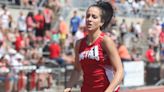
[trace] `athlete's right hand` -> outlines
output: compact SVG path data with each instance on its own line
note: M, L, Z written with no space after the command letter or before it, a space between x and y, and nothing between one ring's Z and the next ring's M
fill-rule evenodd
M71 88L67 88L63 91L66 92L71 92Z

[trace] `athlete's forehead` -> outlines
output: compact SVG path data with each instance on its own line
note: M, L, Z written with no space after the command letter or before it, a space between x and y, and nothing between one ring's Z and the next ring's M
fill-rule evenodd
M102 10L97 6L90 6L87 10L86 14L87 12L87 14L91 13L97 15L101 15L102 14Z

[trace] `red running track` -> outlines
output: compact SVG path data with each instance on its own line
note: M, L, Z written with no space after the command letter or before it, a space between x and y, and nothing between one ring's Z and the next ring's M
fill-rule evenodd
M119 92L164 92L164 86L161 86L157 87L147 87L134 89L129 89L121 91Z

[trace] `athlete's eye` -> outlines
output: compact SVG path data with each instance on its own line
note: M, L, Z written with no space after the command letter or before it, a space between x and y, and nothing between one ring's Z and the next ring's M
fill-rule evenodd
M90 16L90 14L88 14L87 13L86 18L89 18Z
M92 15L93 19L96 19L98 17L96 15Z

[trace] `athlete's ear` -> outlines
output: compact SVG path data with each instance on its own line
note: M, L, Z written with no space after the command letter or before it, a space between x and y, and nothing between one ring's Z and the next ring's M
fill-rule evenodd
M104 23L102 21L100 24L101 28L102 27Z
M105 20L101 19L100 27L102 27L104 23Z

